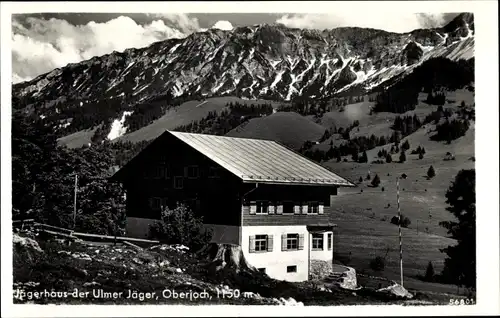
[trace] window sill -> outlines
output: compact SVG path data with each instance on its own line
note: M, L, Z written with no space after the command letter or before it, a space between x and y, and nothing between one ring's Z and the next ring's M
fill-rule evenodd
M313 248L310 250L315 251L324 251L324 249L322 248Z
M257 253L255 254L262 253L269 253L271 252L266 250L264 251L252 251L249 253Z

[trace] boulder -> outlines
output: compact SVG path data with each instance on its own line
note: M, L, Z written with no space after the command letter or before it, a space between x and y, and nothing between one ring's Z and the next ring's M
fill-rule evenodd
M409 299L413 298L413 295L407 291L404 287L396 283L394 283L394 284L385 288L378 289L377 292L382 293L386 293L400 297L404 298Z

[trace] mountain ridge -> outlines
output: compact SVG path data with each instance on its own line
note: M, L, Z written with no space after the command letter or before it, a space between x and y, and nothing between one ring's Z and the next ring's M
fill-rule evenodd
M312 98L328 98L353 89L368 92L397 76L405 76L424 61L434 57L445 57L452 60L467 59L474 57L474 21L472 13L463 13L442 28L420 29L404 33L396 33L380 30L355 27L346 27L324 30L289 28L279 24L238 27L231 31L214 29L193 33L183 39L172 39L154 43L145 48L128 49L121 53L115 52L63 67L41 75L31 81L13 85L13 107L38 116L54 123L55 128L73 132L123 118L137 110L138 106L149 104L162 109L174 103L175 99L186 100L202 99L215 96L237 96L244 99L259 99L289 102L298 96Z

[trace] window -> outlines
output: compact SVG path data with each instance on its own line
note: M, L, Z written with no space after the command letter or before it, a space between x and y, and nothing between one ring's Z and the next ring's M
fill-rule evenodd
M313 233L312 236L312 249L315 250L323 250L323 234L321 233Z
M183 187L183 177L181 176L176 176L174 179L174 188L177 189L182 189Z
M163 197L153 197L149 199L149 205L152 210L161 210L166 207L168 206L168 199Z
M262 273L266 273L266 268L258 268L258 271Z
M160 210L161 208L161 198L154 197L149 199L149 206L151 209L152 210Z
M283 213L286 214L293 214L294 212L294 203L291 201L284 201L283 204Z
M208 173L209 178L215 178L219 177L219 172L217 167L210 167Z
M287 273L296 273L297 271L297 266L295 265L291 265L293 266L287 266Z
M166 167L164 167L164 171L163 175L165 179L169 179L170 177L170 170Z
M194 179L199 177L199 170L198 166L189 166L188 169L188 178Z
M268 236L266 235L256 235L255 238L255 251L266 251L268 246Z
M249 246L249 251L250 253L261 252L272 252L273 250L273 235L265 235L261 234L261 235L250 236L249 239L250 239Z
M309 202L308 205L308 214L318 214L319 210L319 202Z
M269 202L265 201L257 201L256 204L256 214L268 214L269 208Z
M286 239L286 250L298 250L299 236L298 234L287 234Z
M165 170L164 167L160 166L154 166L145 170L143 174L146 179L159 179L163 178L165 174Z
M327 244L328 250L332 250L333 236L333 234L332 233L328 233L328 237Z
M282 251L292 251L303 250L304 248L304 236L305 235L301 234L291 233L293 234L282 234L281 238L282 242L281 240Z

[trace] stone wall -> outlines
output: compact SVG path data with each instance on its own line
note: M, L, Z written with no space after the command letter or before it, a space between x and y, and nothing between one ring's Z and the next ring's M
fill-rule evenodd
M350 267L337 265L333 266L331 261L311 260L311 266L310 279L323 282L325 286L332 285L336 285L346 289L354 290L358 289L357 284L357 275L355 269Z
M332 271L332 260L328 261L318 260L311 260L310 269L310 278L314 280L316 279L320 279L329 275Z

